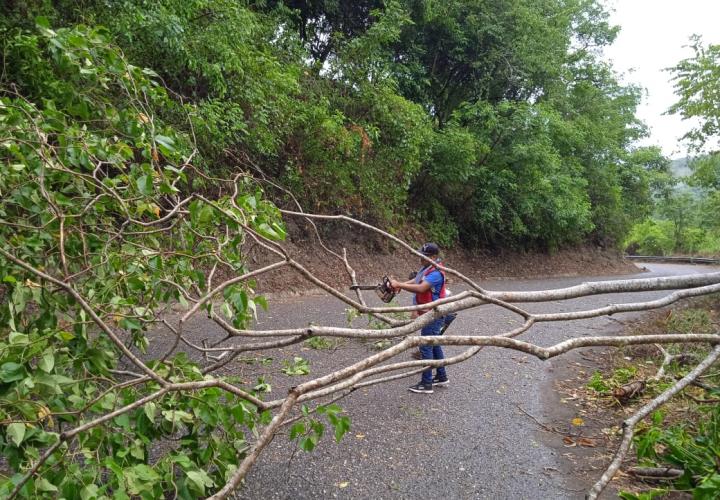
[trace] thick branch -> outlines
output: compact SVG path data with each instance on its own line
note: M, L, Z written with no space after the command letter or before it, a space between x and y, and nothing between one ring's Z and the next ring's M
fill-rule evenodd
M277 414L273 418L243 461L240 464L238 468L232 475L229 481L224 485L222 489L207 500L218 500L227 498L240 484L265 447L273 438L277 429L282 425L287 415L291 410L298 398L298 394L296 390L291 390Z

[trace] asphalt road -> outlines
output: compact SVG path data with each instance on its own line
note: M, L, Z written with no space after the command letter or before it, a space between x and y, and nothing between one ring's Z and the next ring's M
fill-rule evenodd
M543 361L509 350L489 347L465 363L448 368L451 386L436 388L434 395L413 394L406 389L415 379L405 379L361 390L340 402L352 419L352 427L341 443L335 443L330 431L312 454L297 450L285 432L278 435L257 462L238 495L239 499L404 498L580 499L592 483L585 475L578 474L551 437L539 431L538 422L550 422L561 413L551 389L557 368L568 360L564 357ZM313 377L377 351L370 345L347 341L333 349L319 350L296 347L261 354L269 358L266 364L235 363L228 369L249 381L263 374L274 386L270 399L281 397L289 384L295 385L307 377L297 377L288 382L278 373L284 361L298 354L310 360ZM344 305L323 295L272 300L270 310L260 317L258 328L264 329L305 325L309 323L346 326ZM646 263L647 272L632 276L498 281L481 283L489 290L533 290L561 288L587 281L652 277L718 271L717 267ZM521 338L547 346L571 337L614 333L621 328L617 321L604 317L578 321L536 325ZM461 313L451 328L456 334L498 334L521 324L517 318L494 306L485 306ZM635 302L660 297L668 291L597 296L554 303L524 305L528 310L565 311L592 308L619 302ZM198 337L214 337L219 335L214 326L199 320L192 328ZM463 348L446 348L446 355L460 352ZM615 319L628 319L638 314L615 315ZM450 285L454 292L463 287Z

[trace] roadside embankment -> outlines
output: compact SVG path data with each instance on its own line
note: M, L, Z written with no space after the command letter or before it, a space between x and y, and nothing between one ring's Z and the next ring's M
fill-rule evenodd
M471 251L463 249L452 249L442 253L445 264L474 280L480 281L495 278L520 278L567 277L583 275L614 275L638 273L639 268L616 251L601 249L589 246L579 246L550 253L507 251ZM342 242L324 241L328 248L341 255L345 248L349 265L355 270L358 282L375 283L385 274L403 278L418 267L418 258L399 246L385 246L359 241ZM324 250L317 240L296 240L285 242L284 246L292 257L325 283L341 288L350 284L350 277L342 260ZM262 292L294 294L312 293L316 288L297 272L288 267L258 277L258 290ZM254 250L249 254L251 267L256 268L270 263L278 257ZM449 284L456 278L450 277Z

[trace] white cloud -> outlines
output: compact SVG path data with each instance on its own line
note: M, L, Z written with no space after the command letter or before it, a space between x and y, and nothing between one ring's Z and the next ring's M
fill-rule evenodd
M623 74L625 82L637 84L647 89L647 95L636 113L650 128L651 137L641 143L645 145L659 145L666 155L673 157L684 156L685 150L678 141L690 128L691 124L676 115L662 115L676 100L671 79L672 75L664 69L675 65L681 60L692 56L693 52L688 46L691 35L698 34L702 36L704 43L720 43L720 0L606 0L605 5L611 12L611 24L621 25L621 30L614 44L605 50L606 58L612 62L617 71Z

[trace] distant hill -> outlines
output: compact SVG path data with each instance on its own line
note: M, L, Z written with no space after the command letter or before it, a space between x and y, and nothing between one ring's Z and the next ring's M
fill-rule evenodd
M671 161L670 170L674 177L678 178L682 177L686 177L692 174L692 170L690 169L689 165L691 158L689 157L684 157L672 160Z
M675 191L679 193L689 193L696 198L702 197L702 192L701 188L688 186L688 184L681 179L688 177L693 173L689 165L693 158L689 157L685 157L672 160L670 166L670 173L679 181L675 186Z

